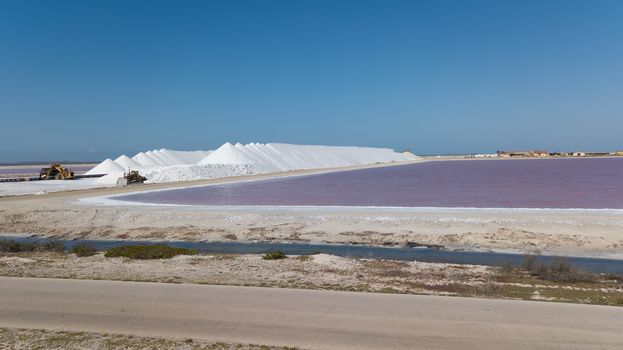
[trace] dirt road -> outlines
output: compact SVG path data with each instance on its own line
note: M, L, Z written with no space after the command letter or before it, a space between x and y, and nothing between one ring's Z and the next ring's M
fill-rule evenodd
M298 346L303 348L326 349L567 349L619 349L623 347L623 335L620 331L623 308L598 306L449 297L421 296L219 286L97 281L15 278L0 278L0 326L105 332L154 336L218 340L232 342Z

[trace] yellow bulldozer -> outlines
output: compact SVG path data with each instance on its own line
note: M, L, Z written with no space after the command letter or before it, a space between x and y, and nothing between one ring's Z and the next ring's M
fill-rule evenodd
M76 178L73 172L66 168L61 166L62 165L58 163L50 164L50 167L42 168L39 175L40 179L49 180L55 179L60 180L71 180Z
M131 170L123 176L127 179L129 184L136 183L142 183L144 182L148 179L140 174L139 171Z
M124 173L124 177L118 178L117 182L117 186L119 187L123 187L134 184L140 184L144 183L147 179L146 177L142 176L139 172L139 171L134 170L130 170L126 173Z

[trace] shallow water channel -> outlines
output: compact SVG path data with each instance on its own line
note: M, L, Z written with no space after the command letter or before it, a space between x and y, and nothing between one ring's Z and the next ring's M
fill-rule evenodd
M66 250L78 244L86 244L102 250L124 245L165 244L176 247L181 247L193 249L203 253L224 254L259 254L278 250L283 252L287 255L306 255L322 253L345 257L349 257L429 262L436 263L473 264L494 266L509 263L517 266L522 263L524 256L519 254L457 251L426 247L379 247L358 245L283 243L268 243L252 242L248 243L232 242L200 242L166 241L88 240L53 240L63 244ZM572 257L564 257L568 262L574 266L591 272L604 273L623 274L623 260L594 258ZM30 237L4 235L0 235L0 239L11 240L22 243L48 242L52 240L34 236ZM548 262L554 257L544 255L539 257L543 262Z

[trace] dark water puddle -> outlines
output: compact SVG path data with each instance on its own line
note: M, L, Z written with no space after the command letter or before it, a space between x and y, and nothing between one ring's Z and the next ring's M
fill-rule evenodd
M508 263L515 265L521 264L523 260L523 255L517 254L485 252L475 252L455 251L426 247L378 247L358 245L281 243L270 243L210 242L160 241L130 241L122 240L118 241L106 240L54 240L63 244L66 250L78 244L88 244L100 250L105 250L113 247L127 245L156 244L160 243L176 247L195 249L202 253L225 254L260 254L272 251L279 250L288 255L306 255L322 253L345 257L384 259L438 263L469 264L496 266ZM598 273L604 273L623 274L623 260L573 257L564 258L572 265L585 270ZM0 236L0 239L12 240L22 243L48 242L52 240L38 237ZM539 259L546 263L555 257L549 256L540 256Z

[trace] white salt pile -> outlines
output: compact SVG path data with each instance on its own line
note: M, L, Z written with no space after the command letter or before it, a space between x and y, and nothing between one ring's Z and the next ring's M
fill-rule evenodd
M107 174L121 172L125 171L124 167L114 161L110 159L106 159L101 163L87 172L86 173L87 175L102 174Z
M125 155L120 156L114 160L114 162L120 165L125 169L135 169L141 166L138 162L137 162Z
M140 173L147 178L149 182L153 183L170 182L220 178L231 176L235 176L250 175L259 173L256 167L248 164L209 164L207 165L173 166L164 168L154 169L146 169Z
M226 143L214 151L177 151L164 149L141 152L131 158L123 155L114 160L107 159L86 174L109 174L97 180L99 184L113 183L128 170L137 170L151 182L168 182L218 178L222 177L307 169L317 169L415 160L419 158L408 152L400 153L384 148L332 146L318 146L283 144L269 144L251 143L246 145Z
M145 152L140 152L131 159L143 166L160 166L183 165L195 164L200 161L211 153L211 151L177 151L164 149Z
M263 144L253 143L245 145L227 143L199 162L199 164L254 164L261 165L268 171L283 171L303 169L311 169L337 167L412 160L417 159L415 156L396 152L390 149L381 148L359 147L301 145L283 144Z

